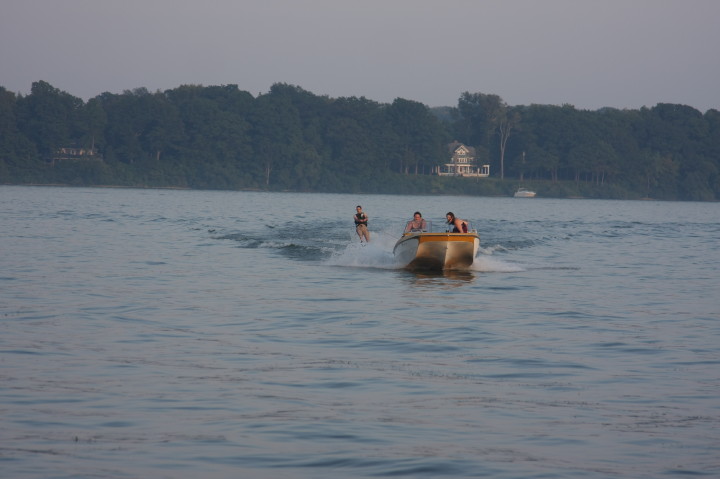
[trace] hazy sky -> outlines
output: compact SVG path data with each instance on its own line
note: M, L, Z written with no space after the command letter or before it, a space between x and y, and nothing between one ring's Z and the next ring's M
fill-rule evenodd
M274 82L291 83L321 96L362 96L386 104L399 97L434 106L454 106L463 91L497 94L510 105L570 103L580 109L649 107L661 102L686 104L703 111L720 107L720 0L181 0L0 0L0 85L16 93L28 94L33 81L43 80L85 101L105 91L116 93L144 86L151 91L170 89L185 84L215 85L235 84L255 95L267 92Z

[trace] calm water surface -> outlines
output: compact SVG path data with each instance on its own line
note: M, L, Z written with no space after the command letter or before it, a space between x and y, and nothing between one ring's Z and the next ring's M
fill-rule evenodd
M25 187L2 186L0 198L0 476L11 478L189 478L490 477L497 478L718 477L720 470L720 204L493 198L340 195ZM472 271L430 275L408 273L395 267L391 249L404 223L416 209L438 223L448 210L472 221L482 235L482 250ZM350 219L359 202L370 216L371 244L359 246Z

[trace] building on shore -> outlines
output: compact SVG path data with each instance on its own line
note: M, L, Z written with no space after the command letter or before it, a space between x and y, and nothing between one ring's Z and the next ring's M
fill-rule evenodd
M475 148L467 146L456 141L448 145L448 149L450 156L450 162L437 167L436 172L439 176L452 176L481 178L488 177L490 172L490 165L476 165Z
M47 160L54 166L56 162L65 161L86 161L88 160L103 161L103 157L95 147L88 148L66 147L56 148L52 157Z

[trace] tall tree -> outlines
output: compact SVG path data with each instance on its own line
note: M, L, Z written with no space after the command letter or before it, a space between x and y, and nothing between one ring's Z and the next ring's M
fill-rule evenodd
M511 134L512 130L518 126L520 122L520 116L518 112L514 111L510 111L504 106L499 113L497 121L497 132L499 137L500 159L500 175L501 179L504 179L505 171L505 156L507 144Z
M428 172L442 159L443 145L447 137L442 134L443 130L438 120L431 112L428 107L418 102L398 98L386 109L391 128L395 133L400 145L401 150L398 159L398 172L406 174L412 172L416 174L421 173L425 168Z
M458 109L460 116L461 130L467 135L465 141L474 146L492 150L491 139L496 132L499 136L501 153L499 158L501 177L504 178L504 155L508 137L519 118L507 114L508 107L498 95L463 92L459 100Z
M18 129L16 116L17 98L13 93L0 86L0 183L8 182L12 177L28 181L35 175L41 164L35 145Z
M90 146L78 144L83 132L79 126L84 104L82 100L58 89L44 81L33 82L31 89L31 94L18 100L17 118L19 127L26 137L33 141L43 156L51 156L57 148L67 146Z

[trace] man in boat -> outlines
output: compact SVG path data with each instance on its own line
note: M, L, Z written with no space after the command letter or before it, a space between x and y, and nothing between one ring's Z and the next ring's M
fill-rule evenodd
M468 221L457 218L455 216L452 212L447 212L446 216L448 228L452 227L452 233L468 233Z
M405 229L405 233L414 232L420 232L427 231L427 224L425 220L422 216L420 212L416 211L413 216L413 220L409 221L408 222Z
M359 204L356 208L356 213L354 216L354 220L356 227L356 232L360 239L362 244L363 238L367 244L370 240L370 235L367 226L368 220L368 216L363 211L362 207Z

